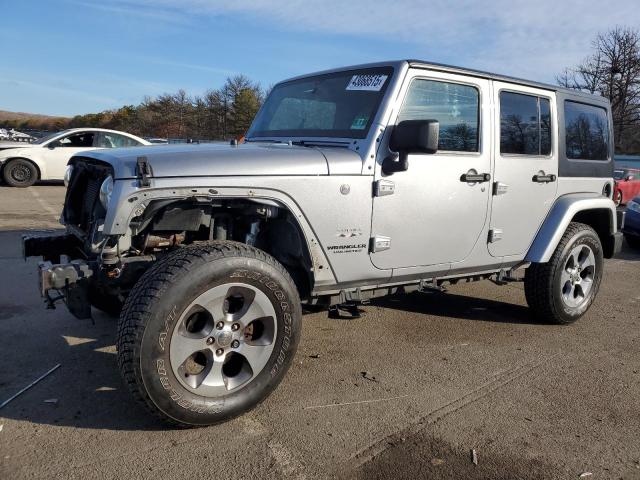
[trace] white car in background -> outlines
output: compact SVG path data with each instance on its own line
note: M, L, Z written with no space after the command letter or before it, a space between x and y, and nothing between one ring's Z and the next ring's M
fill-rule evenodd
M131 147L135 146L150 145L148 141L128 133L100 128L79 128L62 131L42 138L32 143L3 149L0 143L0 173L6 184L16 187L29 187L39 180L63 180L67 163L71 157L80 152L102 148Z

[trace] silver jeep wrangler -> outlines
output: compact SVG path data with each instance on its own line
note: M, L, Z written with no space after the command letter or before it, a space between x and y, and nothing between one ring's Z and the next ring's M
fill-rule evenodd
M120 370L133 395L162 420L181 425L206 425L229 419L255 406L278 385L291 363L301 334L301 304L325 305L338 315L357 314L357 304L373 297L435 287L461 280L493 278L500 282L516 279L523 268L526 299L536 319L563 324L578 320L592 304L603 277L603 258L610 258L620 249L622 219L612 201L613 146L610 106L605 98L528 81L420 61L396 61L337 69L287 80L274 86L242 144L153 146L86 152L71 159L66 176L68 187L62 219L67 231L59 235L24 237L25 256L44 256L39 268L42 293L52 305L60 297L75 316L89 318L92 306L120 316L117 343Z

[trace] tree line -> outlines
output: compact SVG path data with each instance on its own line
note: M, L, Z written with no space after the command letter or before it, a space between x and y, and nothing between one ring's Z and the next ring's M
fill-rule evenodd
M209 90L202 95L190 96L182 89L173 94L162 94L155 98L147 97L137 106L129 105L116 109L93 114L79 115L69 120L68 127L97 127L121 130L147 137L209 139L228 139L240 137L245 134L264 99L265 93L261 86L242 75L228 78L222 88Z
M257 83L242 75L237 75L227 79L221 88L208 90L202 95L190 96L182 89L175 93L167 93L154 97L145 97L139 105L126 105L120 108L66 118L34 116L30 118L6 120L0 123L8 128L28 130L54 131L68 128L85 127L107 128L129 132L144 137L179 138L226 140L239 137L245 134L264 99L266 91Z
M640 31L633 28L617 27L604 33L599 34L592 43L592 53L579 64L566 70L556 78L561 86L604 96L610 100L611 104L616 153L640 154Z

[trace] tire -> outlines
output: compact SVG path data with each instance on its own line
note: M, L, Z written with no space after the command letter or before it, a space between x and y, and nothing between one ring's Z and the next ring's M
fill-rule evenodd
M537 318L557 324L567 324L575 322L588 310L598 292L603 272L603 255L602 246L596 232L588 225L571 222L548 263L534 263L526 270L524 284L527 303Z
M623 204L622 203L623 199L623 195L621 190L616 190L615 192L614 190L613 200L616 207L618 207Z
M119 367L124 380L132 393L150 412L169 424L188 427L209 425L228 420L249 410L266 398L281 381L292 361L301 333L301 304L297 289L284 267L269 255L255 248L235 242L209 242L182 248L166 256L144 273L126 299L119 323L117 343Z
M640 249L640 237L628 235L624 235L625 238L630 247L634 248L635 249Z
M17 158L9 161L3 168L3 179L8 186L23 188L31 186L38 180L38 171L35 165L29 160Z

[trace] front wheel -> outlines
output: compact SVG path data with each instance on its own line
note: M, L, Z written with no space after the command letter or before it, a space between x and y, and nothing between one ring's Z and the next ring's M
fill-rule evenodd
M182 248L162 259L142 276L126 300L120 319L118 338L118 359L121 372L132 393L155 415L170 423L185 426L209 425L230 419L254 407L271 393L283 378L295 354L301 331L301 305L296 287L283 266L260 250L234 242L213 242Z
M601 243L597 234L590 226L574 222L569 225L550 260L546 263L534 263L525 271L525 292L527 303L538 318L560 324L572 323L581 317L591 305L599 289L603 271L603 253Z
M3 169L3 177L5 182L12 187L18 187L22 188L32 186L38 179L38 171L35 165L31 161L24 159L18 158L9 161Z

